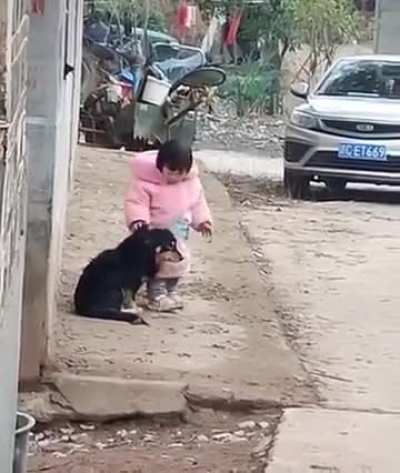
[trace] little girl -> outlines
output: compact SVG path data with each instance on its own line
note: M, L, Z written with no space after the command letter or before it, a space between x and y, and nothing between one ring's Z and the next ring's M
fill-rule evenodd
M191 149L180 145L175 139L164 143L158 151L152 151L136 154L131 163L132 177L125 200L125 214L128 227L132 233L142 226L147 224L151 228L168 228L173 232L178 241L178 248L184 259L180 262L164 262L155 278L149 281L147 285L148 307L151 311L167 312L183 308L183 302L176 292L178 281L189 269L190 255L185 243L189 237L190 227L206 236L211 236L213 228L210 212L199 176L198 168L194 163Z

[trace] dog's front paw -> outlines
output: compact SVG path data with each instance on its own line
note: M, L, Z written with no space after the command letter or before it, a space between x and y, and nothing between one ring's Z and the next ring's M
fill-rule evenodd
M133 319L131 323L134 325L144 325L149 326L149 323L144 319L140 316L136 314Z
M147 321L142 318L141 315L139 315L138 311L134 310L124 310L124 311L128 316L129 318L129 322L134 325L149 325ZM144 311L140 310L140 313Z
M134 325L149 325L137 312L136 310L127 309L123 309L122 311L126 316L126 321Z

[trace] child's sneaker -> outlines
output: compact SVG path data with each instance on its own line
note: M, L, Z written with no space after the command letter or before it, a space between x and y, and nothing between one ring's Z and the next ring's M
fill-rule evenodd
M166 295L161 295L155 299L149 301L146 308L154 312L171 312L179 309L183 307L174 299Z
M172 293L168 293L168 297L175 302L177 309L182 309L184 308L184 304L183 300L179 295L174 292L170 292Z

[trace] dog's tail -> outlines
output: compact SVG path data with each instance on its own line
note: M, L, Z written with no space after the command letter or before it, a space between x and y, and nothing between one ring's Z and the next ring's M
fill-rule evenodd
M79 311L78 315L86 317L104 320L110 320L122 322L125 322L136 325L150 325L141 316L136 313L127 310L125 311L111 308L107 309L99 308L94 308L89 311Z

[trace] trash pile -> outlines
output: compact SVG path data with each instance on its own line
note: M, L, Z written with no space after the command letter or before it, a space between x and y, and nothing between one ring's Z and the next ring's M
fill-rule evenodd
M273 427L269 421L265 420L256 421L252 420L246 420L239 423L229 431L218 429L212 429L206 433L186 433L178 428L171 432L167 438L163 437L159 432L138 427L133 429L121 428L116 428L105 430L93 424L66 425L57 429L47 430L31 435L30 442L30 456L35 456L42 453L50 454L56 458L65 458L77 453L88 453L94 450L102 451L123 446L127 446L133 449L157 445L169 448L183 448L187 446L201 446L207 444L229 444L253 441L252 454L256 459L265 455L272 441L272 433Z

